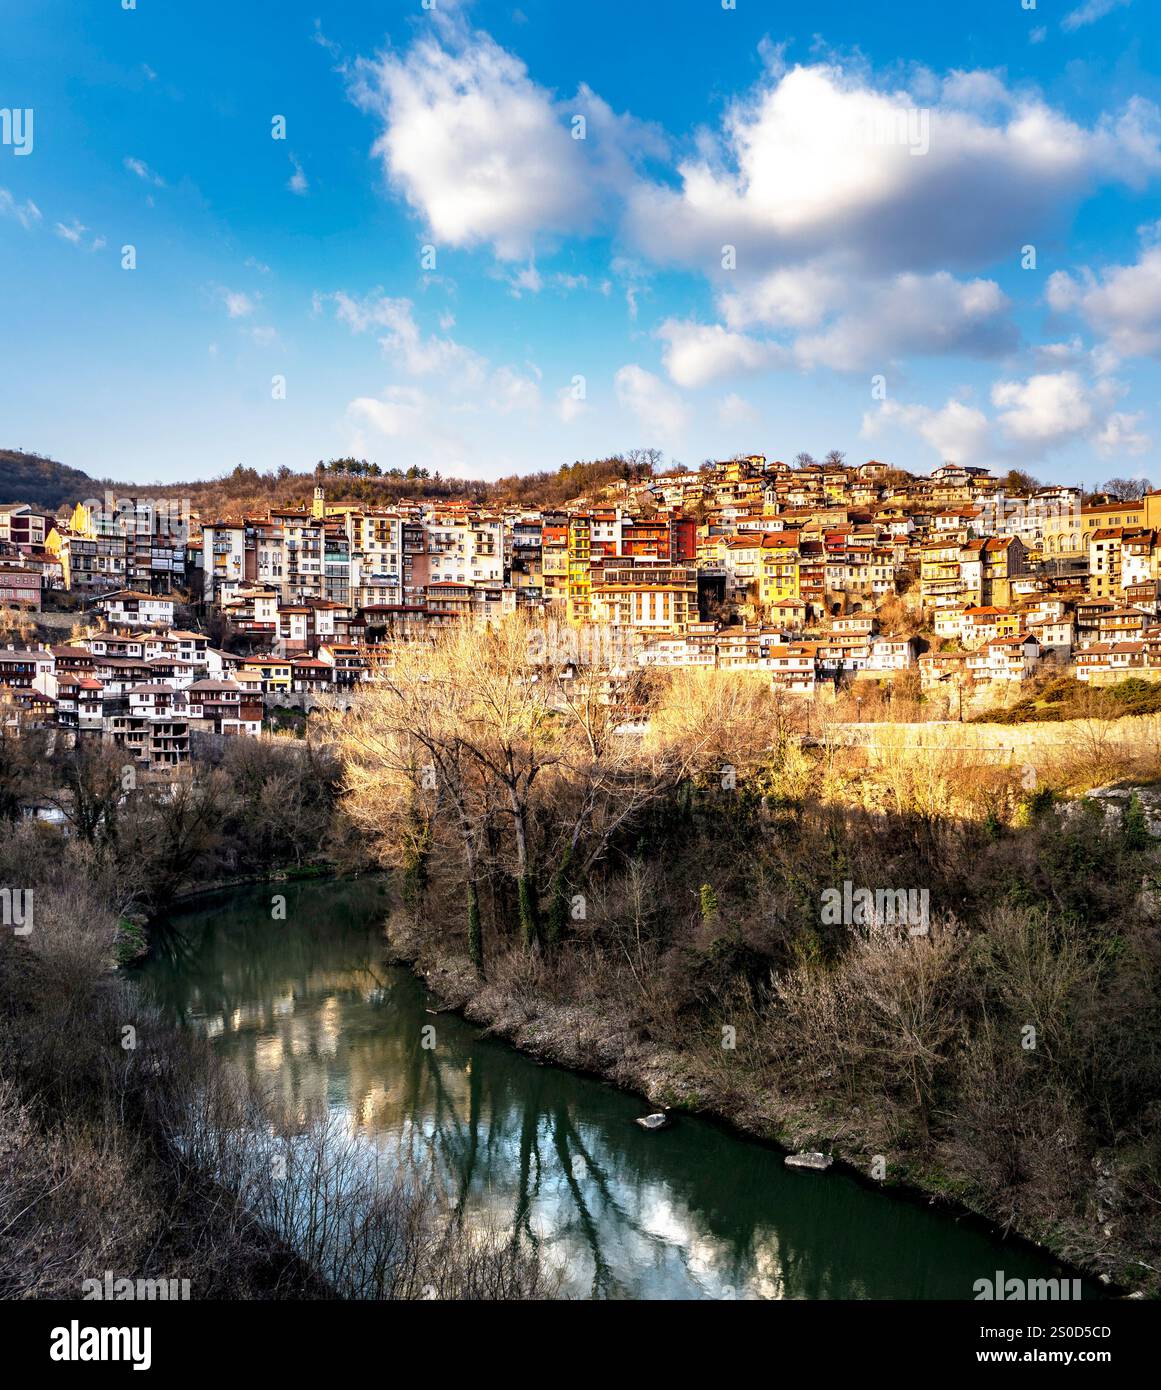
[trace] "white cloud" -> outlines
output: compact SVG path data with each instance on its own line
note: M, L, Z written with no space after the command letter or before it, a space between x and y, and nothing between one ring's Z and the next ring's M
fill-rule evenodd
M1144 417L1143 412L1133 413L1113 412L1093 440L1095 447L1104 456L1143 454L1150 449L1152 442L1150 437L1138 428Z
M648 271L644 265L633 259L618 255L613 258L610 264L610 270L623 287L630 320L636 323L639 311L638 296L649 293L648 278Z
M614 379L616 395L620 404L634 415L640 423L659 439L668 442L678 440L690 424L690 412L680 395L653 374L635 364L628 364L618 370Z
M347 411L349 419L359 427L368 427L378 434L390 439L429 437L437 414L431 408L429 398L420 390L404 387L389 387L381 398L361 397L350 402Z
M292 152L289 156L293 171L286 185L288 190L300 196L305 196L309 189L309 182L300 161Z
M242 292L232 291L225 287L219 287L218 294L225 306L228 316L233 319L250 317L254 312L258 296L252 297Z
M415 380L409 385L395 384L379 397L362 397L350 404L347 420L356 427L415 446L411 459L430 467L431 459L422 459L421 448L429 448L440 466L465 467L484 438L499 439L512 434L512 416L518 415L529 421L541 413L541 372L535 364L491 366L486 358L449 337L425 333L415 318L415 307L409 299L389 297L378 290L360 298L343 291L313 297L316 313L330 303L337 319L357 334L375 332L379 346L397 368ZM473 421L471 436L464 435L455 421L469 416ZM440 319L451 328L455 318L444 314ZM493 449L493 459L501 457L503 445Z
M1088 433L1094 425L1094 404L1088 388L1076 372L1068 370L1062 372L1036 374L1023 381L999 381L992 387L991 401L999 410L999 422L1005 433L1016 442L1041 446L1060 444L1070 438Z
M606 103L584 85L568 104L532 80L524 64L484 33L469 33L463 24L443 22L440 35L421 38L405 55L391 53L355 64L352 99L381 119L383 129L373 148L389 181L425 222L436 242L461 248L488 243L500 259L526 259L544 237L590 231L600 219L605 197L630 179L635 151L656 146L656 137L632 120L615 115ZM585 119L584 139L573 138L573 117Z
M1083 361L1087 355L1087 350L1080 336L1075 336L1068 340L1039 344L1034 349L1034 355L1039 363L1050 366L1071 365Z
M1113 351L1122 356L1161 355L1161 244L1145 247L1136 264L1111 266L1099 273L1084 268L1076 277L1062 271L1051 275L1046 289L1049 306L1060 313L1077 312L1092 329L1105 337Z
M742 288L725 292L720 296L719 304L727 323L733 328L743 328L761 324L777 327L805 328L817 324L826 313L843 301L847 285L843 276L822 266L807 264L799 267L778 269L754 280L747 281Z
M964 463L993 463L999 458L1017 464L1041 459L1056 450L1084 443L1103 455L1141 453L1151 446L1148 436L1140 429L1144 413L1125 413L1114 408L1125 387L1108 377L1089 382L1073 369L995 382L990 393L995 415L990 417L980 408L953 397L941 408L887 401L863 418L863 435L872 437L896 425L926 441L940 457Z
M1015 98L1005 85L1003 78L999 72L979 69L969 70L955 69L948 73L939 86L939 97L946 106L968 110L996 112L1011 109L1015 104Z
M570 385L559 389L556 394L556 412L563 424L570 424L577 420L590 409L586 400L577 396Z
M73 245L83 248L88 238L87 250L92 251L102 250L106 243L105 238L98 235L88 239L91 229L75 218L68 224L58 222L55 226L56 234Z
M667 319L656 331L667 344L663 362L677 385L694 388L725 374L796 365L806 369L823 366L842 372L879 368L906 354L995 357L1013 350L1019 337L1009 314L1010 303L993 280L959 281L946 272L929 275L901 274L882 281L855 277L849 282L808 268L801 284L794 286L794 272L775 272L757 283L753 297L737 290L724 298L722 308L731 327L760 323L775 327L827 321L815 332L802 332L785 345L710 325Z
M738 273L755 277L790 263L832 261L842 269L882 272L980 266L1024 243L1033 230L1060 227L1069 209L1101 182L1135 182L1161 168L1156 107L1139 99L1090 128L1076 124L1032 93L1008 91L994 74L955 73L934 89L928 105L913 91L873 87L865 75L830 63L768 73L753 91L730 106L719 138L705 137L697 154L678 165L680 186L640 182L631 193L627 230L654 259L716 271L724 244L736 247Z
M409 299L388 297L377 290L361 299L340 291L324 296L316 296L316 306L329 299L334 305L336 318L358 334L374 328L386 330L378 340L383 350L407 372L415 377L440 374L463 386L477 386L483 381L487 365L486 359L450 338L424 334L414 318L414 305Z
M162 188L166 186L165 180L148 166L144 161L134 157L126 157L123 162L126 169L140 179L157 187Z
M508 279L513 295L518 298L524 293L538 294L544 286L543 277L532 261L528 265L518 270Z
M978 357L998 356L1015 348L1019 336L1008 315L1009 301L994 281L978 279L962 283L944 271L931 275L901 274L887 281L849 286L850 311L840 314L831 326L816 334L801 336L795 344L795 356L804 367L822 365L847 372L885 365L892 359L907 354L943 355L956 354Z
M589 282L587 275L557 271L546 275L531 261L511 274L499 272L499 277L509 285L512 296L519 299L525 294L538 294L548 288L567 293L588 288Z
M863 415L862 436L870 438L883 432L889 425L900 425L929 444L941 460L951 460L966 465L978 464L990 455L992 444L992 427L984 411L954 399L937 409L917 404L904 404L889 400L882 402L878 410Z
M707 325L670 318L661 324L656 333L666 344L663 360L670 377L680 387L697 388L720 377L752 372L774 365L782 365L787 354L781 346L729 331L719 325Z
M539 375L534 367L525 372L501 367L476 393L449 398L448 391L433 390L430 379L422 386L391 384L378 396L360 396L349 403L346 414L349 447L357 454L372 457L383 442L390 441L392 462L404 467L415 465L459 475L500 475L513 469L512 440L521 433L513 428L512 413L518 411L531 419L540 410ZM490 465L482 470L479 462L482 452Z
M337 59L341 58L342 52L341 45L327 37L321 28L321 20L316 18L314 22L314 31L312 35L312 41L321 47L333 57Z
M1133 0L1085 0L1080 6L1065 15L1061 23L1062 30L1072 32L1092 24L1105 17L1116 9L1126 7Z
M752 404L736 393L730 393L718 403L716 414L719 422L726 429L757 424L760 419L759 412Z
M12 218L28 231L42 221L41 211L32 200L27 200L23 203L18 202L7 188L0 188L0 215Z
M517 410L534 411L540 406L539 372L534 370L527 374L519 372L512 368L505 366L497 369L492 375L488 383L488 391L500 413L507 414Z
M653 260L699 270L714 283L724 328L736 334L758 327L775 330L791 361L806 369L867 370L916 353L990 358L1010 354L1020 342L1010 303L993 278L957 276L957 268L984 267L1036 235L1062 233L1071 210L1103 182L1138 183L1161 170L1158 111L1141 99L1087 127L1072 121L1029 89L1009 87L998 72L974 70L916 76L909 91L875 86L866 71L831 62L790 68L775 63L752 92L730 106L718 136L703 131L695 154L678 166L679 184L638 182L630 189L625 234ZM744 363L777 360L776 344L719 336L717 357L728 366L730 349ZM702 381L692 345L686 355L670 352L681 382ZM712 345L707 328L697 345L706 356ZM722 269L725 249L732 248L734 269Z

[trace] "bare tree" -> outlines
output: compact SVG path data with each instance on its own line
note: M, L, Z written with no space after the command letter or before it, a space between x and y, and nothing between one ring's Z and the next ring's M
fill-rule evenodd
M1140 500L1150 488L1149 480L1144 478L1132 479L1117 477L1104 482L1102 490L1114 501L1121 502L1131 502Z

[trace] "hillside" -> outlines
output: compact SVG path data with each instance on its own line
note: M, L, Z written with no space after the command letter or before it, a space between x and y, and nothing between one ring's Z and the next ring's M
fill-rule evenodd
M104 484L81 471L36 454L0 448L0 502L23 502L55 512L64 504L71 504L90 497L100 496Z
M261 514L270 506L309 505L315 483L323 483L328 503L388 507L403 499L466 500L481 505L557 506L584 494L598 495L610 485L651 475L652 465L630 456L567 464L555 470L503 478L494 482L448 477L422 469L381 468L378 464L348 458L319 463L311 470L295 471L287 466L264 472L239 464L232 471L213 478L166 483L110 485L116 490L185 500L201 518L239 517Z
M633 450L626 455L562 465L558 469L506 477L493 482L447 477L421 469L381 468L378 464L352 458L336 459L297 473L285 465L274 471L261 472L243 465L215 478L168 483L118 483L99 479L35 454L0 449L0 502L27 502L53 509L90 497L100 497L108 486L116 492L185 499L201 517L237 517L264 512L268 506L308 505L316 482L324 483L328 502L388 506L402 499L466 499L479 504L512 504L528 506L557 506L583 495L600 495L608 486L651 476L660 456L651 451Z

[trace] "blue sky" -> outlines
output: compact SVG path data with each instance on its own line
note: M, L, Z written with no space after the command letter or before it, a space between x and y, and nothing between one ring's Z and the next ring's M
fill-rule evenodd
M1161 5L1134 0L982 0L968 20L929 0L812 0L810 6L723 0L458 2L165 4L160 0L5 0L0 51L0 110L34 112L31 149L0 143L0 313L7 358L0 380L0 445L38 450L95 474L139 482L213 476L241 462L263 469L354 453L382 463L487 478L648 445L688 464L745 450L785 458L837 448L925 472L944 458L1091 484L1113 475L1159 477L1158 361L1161 349Z

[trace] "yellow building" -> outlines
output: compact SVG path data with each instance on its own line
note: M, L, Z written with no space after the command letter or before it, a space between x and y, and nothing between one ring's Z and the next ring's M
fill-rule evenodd
M960 570L961 541L957 535L948 540L929 541L920 548L920 590L921 602L925 608L936 609L951 606L962 607L967 584Z
M71 563L71 548L66 539L54 525L49 530L45 540L45 551L61 564L63 586L66 591L72 588Z
M1126 527L1137 528L1141 527L1154 528L1161 526L1161 494L1149 494L1143 499L1132 502L1082 506L1079 542L1081 554L1089 554L1090 542L1095 532L1109 528Z
M763 605L797 601L800 597L800 560L798 548L798 532L774 532L763 535L759 575L759 596Z
M568 523L567 572L567 620L572 623L583 623L589 621L591 600L591 519L586 513L570 516Z
M293 666L290 659L285 659L262 657L252 657L244 660L237 673L236 679L244 688L257 689L264 693L291 690Z

